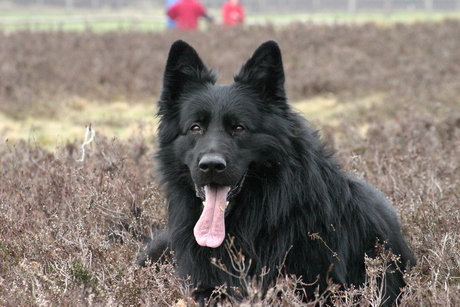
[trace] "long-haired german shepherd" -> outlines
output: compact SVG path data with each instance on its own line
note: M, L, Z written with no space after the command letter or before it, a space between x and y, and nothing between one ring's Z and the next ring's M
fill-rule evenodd
M234 248L243 254L248 266L247 275L261 281L264 291L272 285L280 272L301 277L306 286L303 292L306 300L313 298L315 291L326 291L328 279L345 287L362 285L366 279L364 256L377 257L376 242L400 257L400 261L392 263L388 272L383 277L384 305L391 305L397 298L404 283L402 272L415 264L415 259L404 240L396 211L379 192L367 183L343 172L324 143L319 140L318 135L303 118L291 110L286 98L284 85L285 79L280 49L274 41L264 42L243 66L231 85L216 85L216 77L203 63L195 50L184 41L176 41L171 48L164 75L163 89L159 103L159 143L158 160L169 208L167 230L150 242L139 263L144 264L147 259L157 261L166 249L173 252L179 275L190 276L198 301L204 302L217 286L226 285L231 296L238 287L243 295L245 290L239 278L212 264L211 259L217 259L231 271L232 263L224 242L231 239Z

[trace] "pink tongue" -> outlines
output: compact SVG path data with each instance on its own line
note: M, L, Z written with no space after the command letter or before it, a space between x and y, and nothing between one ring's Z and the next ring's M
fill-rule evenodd
M215 248L221 245L225 238L225 212L228 192L230 191L230 187L220 187L207 185L204 187L205 191L205 205L202 213L194 228L194 235L196 240L199 245Z

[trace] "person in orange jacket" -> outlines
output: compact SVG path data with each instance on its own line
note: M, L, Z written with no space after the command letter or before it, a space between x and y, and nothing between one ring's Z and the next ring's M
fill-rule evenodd
M245 16L245 12L244 9L239 0L229 0L223 4L222 7L222 13L223 25L226 26L232 26L241 25L244 21Z

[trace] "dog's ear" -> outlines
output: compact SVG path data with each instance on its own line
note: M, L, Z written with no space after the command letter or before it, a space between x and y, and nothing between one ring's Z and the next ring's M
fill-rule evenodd
M279 46L275 41L267 41L258 47L251 58L243 65L239 73L234 77L234 81L251 86L261 95L262 99L277 102L285 102L286 96L284 87L285 79L281 53Z
M178 40L171 47L166 65L163 82L163 89L158 103L159 107L158 115L161 117L159 127L158 139L160 143L167 143L172 141L178 136L180 132L178 115L180 107L179 101L182 94L189 88L191 89L203 86L209 83L215 84L216 80L214 74L205 66L195 50L184 41Z
M204 65L194 48L182 40L178 40L171 46L165 70L163 81L163 86L160 104L175 102L183 92L188 85L197 84L216 83L216 76Z

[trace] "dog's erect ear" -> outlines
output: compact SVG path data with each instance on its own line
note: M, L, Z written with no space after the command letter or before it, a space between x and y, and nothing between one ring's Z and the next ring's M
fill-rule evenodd
M179 122L179 118L178 114L180 109L179 100L182 94L189 88L191 89L203 86L210 83L213 84L217 81L214 74L205 66L195 50L189 45L183 41L177 40L171 47L168 58L164 75L163 83L163 87L160 99L158 103L159 107L158 115L161 116L159 127L158 139L160 143L168 143L174 140L180 134Z
M264 100L266 99L271 101L284 102L286 99L284 86L285 78L280 48L275 41L267 41L258 47L251 58L243 65L239 73L234 77L234 81L254 87Z
M215 75L205 66L195 50L195 49L182 40L177 40L171 47L168 58L164 75L162 92L161 97L161 103L175 102L183 92L187 85L196 84L204 84L209 83L213 84L217 81Z

